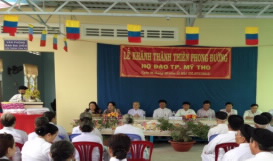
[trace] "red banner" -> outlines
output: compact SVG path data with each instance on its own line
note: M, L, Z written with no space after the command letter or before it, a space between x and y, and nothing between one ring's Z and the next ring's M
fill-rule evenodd
M121 77L133 77L156 78L168 78L191 79L231 79L231 48L221 48L189 47L154 47L132 46L121 46L120 55L120 73Z

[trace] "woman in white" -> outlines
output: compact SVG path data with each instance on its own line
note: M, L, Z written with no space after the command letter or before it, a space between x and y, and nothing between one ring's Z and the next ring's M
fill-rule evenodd
M141 140L145 141L145 138L143 130L137 127L133 126L134 120L133 116L128 114L127 114L123 116L123 119L124 125L120 126L116 128L114 134L120 134L118 133L129 134L133 134L137 135L141 137Z
M16 118L13 114L9 113L4 113L1 118L1 123L3 124L4 128L0 130L0 133L6 133L11 134L14 138L15 142L22 144L24 144L28 139L27 133L21 130L16 129L14 128L16 124ZM21 156L20 149L18 148L16 148L17 150L15 155L12 160L15 161L21 161Z
M92 114L88 112L84 112L80 114L80 122L87 120L92 121ZM100 140L103 140L102 136L100 132L97 128L94 127L94 128L91 133L96 135L102 139ZM83 132L80 130L80 126L77 126L72 129L72 134L80 134Z
M179 109L175 115L175 116L180 117L185 117L187 115L196 115L195 111L191 109L190 108L191 105L190 102L183 102L182 107L182 109Z
M249 143L250 141L251 135L253 131L254 128L247 124L244 124L236 134L235 139L237 144L239 144L239 146L231 150L224 154L222 161L243 161L250 158L254 157L254 155L252 155Z
M14 139L12 135L11 134L3 133L5 134L0 134L0 147L1 145L0 152L0 161L10 161L9 158L13 157L16 152L15 140Z
M117 135L113 135L109 140L109 150L111 157L110 161L127 161L127 153L129 152L131 144L131 140L130 139L127 135L121 134L115 134Z
M103 145L101 138L96 135L93 132L92 134L93 129L93 125L92 121L88 120L85 120L80 122L80 128L82 132L81 134L73 138L72 140L73 144L75 142L94 142L99 143ZM92 161L99 161L99 158L100 154L98 148L95 148L92 154ZM79 153L76 150L76 154L75 157L77 161L80 161ZM101 155L103 155L102 153Z
M50 156L50 148L54 140L58 134L58 128L54 125L49 123L45 125L40 127L37 127L35 131L39 137L35 138L34 140L28 141L25 143L22 149L22 161L50 161L52 160Z
M227 116L233 115L237 115L238 113L236 109L233 109L233 104L231 102L227 102L225 105L225 109L223 109L219 110L225 112L229 115Z

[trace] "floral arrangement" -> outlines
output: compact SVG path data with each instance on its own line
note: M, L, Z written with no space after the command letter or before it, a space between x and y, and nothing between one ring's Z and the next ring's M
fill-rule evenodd
M114 129L118 126L117 125L121 123L121 117L122 119L121 115L118 114L120 113L115 112L111 112L111 113L104 115L100 120L96 120L95 125L96 123L97 128L110 128Z
M27 99L36 99L36 98L40 99L40 92L37 88L37 87L31 85L26 91L25 96Z
M197 115L186 115L185 118L185 120L195 120L197 117Z

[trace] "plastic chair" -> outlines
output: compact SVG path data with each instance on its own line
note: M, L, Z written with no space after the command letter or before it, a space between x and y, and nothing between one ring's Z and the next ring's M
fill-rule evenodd
M132 141L141 141L142 140L140 136L136 134L126 134L131 140Z
M99 160L100 161L102 161L103 155L103 147L100 143L92 142L74 142L73 144L75 148L76 148L78 152L80 157L80 161L92 161L92 153L95 147L96 149L96 146L99 150L100 155Z
M215 135L211 135L209 138L209 142L215 138L218 134L213 134Z
M79 133L75 133L77 134L73 134L69 135L69 138L71 142L73 138L81 134Z
M226 143L218 144L215 148L215 161L218 161L219 153L220 149L222 149L226 152L225 153L232 149L235 149L233 148L238 147L238 144L236 143L230 142L232 143Z
M154 148L154 144L152 142L146 141L132 141L132 142L131 146L130 151L132 158L128 158L128 161L151 161L153 149ZM146 159L144 158L145 154L145 149L148 149L149 147L149 159Z
M24 144L18 143L16 141L15 145L16 143L16 148L17 146L20 150L21 152L23 145Z

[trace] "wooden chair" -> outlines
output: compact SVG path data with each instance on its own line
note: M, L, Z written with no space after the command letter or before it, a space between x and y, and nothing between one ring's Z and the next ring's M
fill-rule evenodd
M76 148L78 152L80 157L80 161L92 161L92 156L94 148L96 148L96 146L99 150L100 155L99 157L99 161L102 161L103 155L103 147L100 143L92 142L74 142L73 144L75 148Z
M230 142L232 143L226 143L218 144L215 148L215 161L218 161L219 153L220 149L222 149L226 152L225 153L232 149L235 149L233 148L238 147L238 144L236 143Z
M132 158L128 158L128 161L151 161L153 149L154 148L154 144L152 142L146 141L132 141L132 144L130 149L131 157ZM145 159L145 153L146 149L149 149L149 159Z

